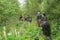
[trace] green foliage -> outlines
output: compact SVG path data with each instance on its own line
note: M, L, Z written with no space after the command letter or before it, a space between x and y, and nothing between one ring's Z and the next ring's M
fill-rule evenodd
M19 8L18 1L16 0L11 1L13 0L0 0L0 26L1 24L6 25L5 22L6 24L6 20L7 22L10 18L11 17L14 15L19 13Z
M45 12L58 14L60 13L59 10L60 10L59 6L60 8L60 1L58 0L43 0L43 2L41 4L41 12Z
M40 37L39 38L40 40L44 40L45 37L44 36L42 33L42 31L40 27L39 28L36 22L36 15L38 11L41 11L41 13L45 12L47 15L47 17L51 27L51 32L52 32L51 36L52 34L52 39L55 40L60 40L60 28L59 30L60 22L58 20L60 16L60 0L28 0L24 1L27 3L21 7L17 0L0 0L0 40L5 40L3 33L3 29L4 31L3 27L6 27L6 40L34 40L37 36L38 33L40 33ZM31 24L29 26L28 22L25 21L21 22L23 21L19 21L19 16L22 15L23 15L24 18L26 15L31 15L32 16L32 20L33 20ZM9 34L10 32L11 34L12 35ZM19 34L19 32L20 32L20 33ZM55 36L55 34L56 34L56 35Z

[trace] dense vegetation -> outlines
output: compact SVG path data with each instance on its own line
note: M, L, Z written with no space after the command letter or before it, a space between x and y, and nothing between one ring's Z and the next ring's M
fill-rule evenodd
M36 20L36 16L38 11L41 11L39 12L44 13L44 11L47 15L47 17L51 27L52 36L53 40L60 40L60 19L59 21L60 15L60 0L25 0L24 4L25 3L24 5L23 3L22 7L18 0L0 0L0 40L33 40L37 37L35 36L38 36L40 40L44 40L45 37L44 36L42 33L41 28L38 27ZM22 15L25 17L27 15L31 15L32 17L32 22L29 26L28 22L25 21L21 22L23 21L19 21L19 16ZM4 33L5 31L5 35ZM21 1L22 1L23 0L21 0ZM40 33L40 34L39 35L39 33Z

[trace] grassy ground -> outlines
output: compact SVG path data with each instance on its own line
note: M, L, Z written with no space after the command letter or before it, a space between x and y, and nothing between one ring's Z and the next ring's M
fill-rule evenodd
M37 38L38 36L39 40L44 40L45 37L44 36L42 33L42 31L40 27L39 28L35 19L34 18L31 24L27 23L29 22L24 21L24 22L16 20L18 21L13 20L15 21L14 22L12 21L8 24L6 26L0 27L0 40L35 40L36 36ZM53 21L50 21L51 29L52 35L52 39L55 40L60 40L60 31L59 26L60 26L59 22L55 21L57 22Z

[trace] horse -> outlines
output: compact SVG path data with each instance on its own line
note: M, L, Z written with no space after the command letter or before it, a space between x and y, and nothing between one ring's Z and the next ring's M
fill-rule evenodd
M19 20L22 21L26 19L21 15L20 14Z
M46 14L44 14L39 16L40 18L37 19L38 22L37 21L39 27L42 27L43 34L47 37L48 40L48 38L52 40L52 38L51 38L51 28L50 28L50 25L47 19ZM38 17L38 16L37 17Z
M31 16L27 15L25 18L26 21L31 23L32 21L32 20Z

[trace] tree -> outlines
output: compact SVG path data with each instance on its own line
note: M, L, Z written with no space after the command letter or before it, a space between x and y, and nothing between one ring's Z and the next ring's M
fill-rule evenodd
M0 0L0 27L2 25L6 25L6 21L10 20L10 18L14 15L19 14L19 9L20 11L18 1L16 0Z

